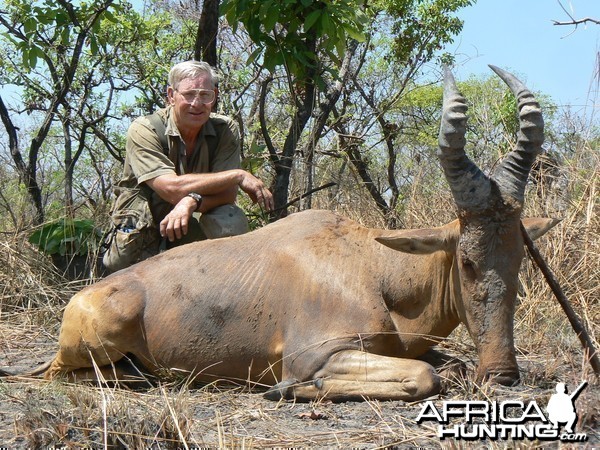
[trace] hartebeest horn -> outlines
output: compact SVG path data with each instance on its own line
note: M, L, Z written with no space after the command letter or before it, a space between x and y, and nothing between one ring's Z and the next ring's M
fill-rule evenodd
M439 158L456 203L459 209L468 210L483 208L487 205L491 187L488 177L469 159L464 150L466 141L465 137L467 117L466 115L467 107L465 99L458 90L453 75L446 66L444 76L444 95L442 117L439 135Z
M517 99L519 115L520 130L518 134L516 147L503 161L494 172L493 177L503 192L507 193L520 202L524 202L524 192L530 170L537 156L541 152L544 139L544 124L540 106L532 94L523 83L511 74L497 67L490 65L490 67L508 86Z

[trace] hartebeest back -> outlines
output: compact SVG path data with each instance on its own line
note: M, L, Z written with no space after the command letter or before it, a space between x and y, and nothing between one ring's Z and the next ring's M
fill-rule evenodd
M517 145L490 177L483 173L465 154L466 104L448 71L445 78L443 118L439 138L441 163L457 206L458 220L439 228L395 231L370 229L326 211L308 211L293 215L247 235L197 243L177 248L116 273L76 294L65 309L57 354L46 373L47 379L65 375L78 379L98 376L97 369L106 377L121 376L125 360L132 360L157 376L164 368L187 372L201 382L224 379L276 385L265 394L270 398L312 399L321 395L334 399L373 398L415 400L437 393L440 380L433 367L425 362L432 346L447 336L461 322L467 326L479 353L478 375L511 385L520 379L513 342L513 321L523 243L519 226L527 175L543 141L543 122L539 107L527 89L512 76L494 67L518 98L521 126ZM524 221L534 239L546 232L555 222L544 218Z

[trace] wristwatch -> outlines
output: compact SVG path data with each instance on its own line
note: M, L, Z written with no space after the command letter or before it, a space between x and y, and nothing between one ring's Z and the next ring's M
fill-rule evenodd
M197 193L193 192L190 192L187 196L192 198L195 200L197 204L196 209L200 208L202 201L203 200L201 195Z

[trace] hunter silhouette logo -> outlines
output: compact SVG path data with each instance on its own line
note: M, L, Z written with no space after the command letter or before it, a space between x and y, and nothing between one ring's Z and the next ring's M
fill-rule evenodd
M574 433L573 428L578 418L575 408L575 400L583 389L587 385L587 381L585 381L579 385L572 395L568 395L566 392L566 387L564 383L559 382L556 386L556 393L551 396L547 406L548 417L554 426L555 430L559 428L559 423L566 423L565 431L570 434Z
M442 440L449 438L472 441L488 439L495 440L559 440L563 442L583 442L587 440L586 433L575 433L574 429L577 419L575 400L588 383L585 381L576 388L572 394L568 394L565 383L557 383L555 392L550 398L546 407L546 415L535 400L525 402L520 400L496 401L444 401L439 409L432 400L425 402L416 420L417 424L427 421L438 422L437 435ZM562 433L560 424L565 424Z

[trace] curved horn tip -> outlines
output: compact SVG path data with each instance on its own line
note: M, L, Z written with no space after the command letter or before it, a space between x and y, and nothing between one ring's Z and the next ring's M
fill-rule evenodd
M488 67L492 70L499 76L502 78L504 76L509 75L507 76L512 76L512 74L511 74L505 70L500 68L497 66L490 64L488 64Z
M496 66L490 64L489 66L508 86L515 94L519 90L523 89L528 90L522 81L521 81L515 76L511 73Z
M455 83L455 78L453 73L449 65L445 64L443 67L443 77L444 85L449 84L454 85Z
M499 67L492 64L488 64L488 68L489 66L494 72L498 73L498 71L504 72L504 70L499 68Z

